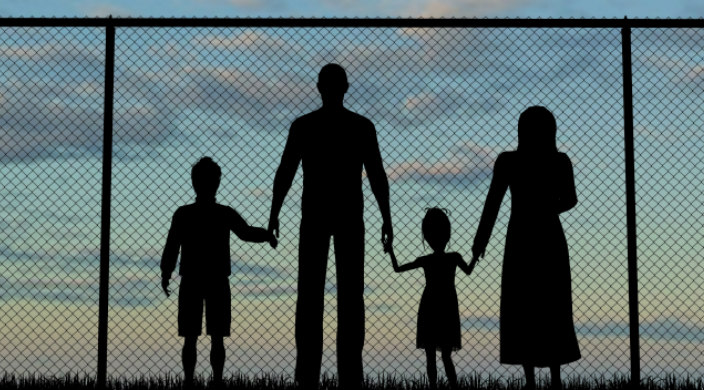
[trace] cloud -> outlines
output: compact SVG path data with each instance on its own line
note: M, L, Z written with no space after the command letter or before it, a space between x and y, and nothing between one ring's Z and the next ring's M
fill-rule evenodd
M410 180L426 182L447 182L457 184L464 184L489 177L491 174L496 153L491 149L479 146L471 141L456 145L445 158L434 162L426 162L418 160L408 161L394 164L387 168L387 173L389 180L396 181Z
M400 14L404 16L423 17L429 18L434 17L483 17L493 15L501 14L508 10L514 9L531 3L533 1L525 0L417 0L415 1L407 1L404 6L400 9Z
M120 17L141 16L134 11L125 7L117 5L113 3L103 2L97 3L91 3L85 10L85 16L90 17L106 17L111 16L116 17Z
M651 321L642 321L639 325L641 338L653 340L696 342L704 342L704 327L692 323L675 317L665 317L660 319ZM584 336L611 336L628 337L630 333L628 323L615 321L608 321L604 322L581 322L575 324L577 333Z
M81 42L67 33L64 44L56 44L51 38L44 43L0 46L0 60L7 69L6 77L0 87L0 162L52 157L57 158L79 156L86 154L99 153L102 147L103 127L104 59L96 45ZM158 85L146 78L127 70L118 73L115 110L115 131L117 140L132 142L151 142L160 138L170 131L171 118L175 108L165 101Z
M704 342L704 327L679 318L671 317L652 321L643 321L639 324L641 337L655 341ZM575 330L579 336L606 337L615 337L628 338L630 334L628 322L614 321L595 322L591 321L575 321ZM462 319L462 325L464 329L477 329L498 330L500 326L499 317L483 316L470 316Z

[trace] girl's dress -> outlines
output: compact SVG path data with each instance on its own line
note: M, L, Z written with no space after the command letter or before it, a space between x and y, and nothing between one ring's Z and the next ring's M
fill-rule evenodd
M573 322L570 267L568 247L559 216L561 203L576 198L571 163L567 155L560 153L539 156L524 154L520 152L504 152L496 160L491 186L475 241L475 248L482 250L486 247L505 192L509 188L511 195L511 213L506 236L501 289L500 326L500 361L505 364L521 364L541 367L565 364L580 359L580 353Z
M461 349L461 341L460 320L457 297L455 287L455 271L459 261L465 262L458 253L440 253L424 256L416 260L424 270L426 282L426 286L422 295L418 312L417 333L417 348L424 349L450 349L454 351Z

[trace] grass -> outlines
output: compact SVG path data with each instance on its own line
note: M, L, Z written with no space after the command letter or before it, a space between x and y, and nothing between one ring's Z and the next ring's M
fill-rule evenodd
M23 390L46 389L52 390L75 389L96 389L96 382L93 377L75 374L62 377L17 377L5 374L0 380L0 390ZM123 379L125 378L109 378L106 385L106 390L168 390L181 389L184 385L179 377L164 377ZM286 377L265 376L252 378L241 376L234 376L226 379L222 389L261 390L294 390L293 380ZM496 378L474 375L461 378L459 384L460 390L522 390L522 381L518 378ZM428 387L426 378L412 378L389 376L380 376L375 378L367 378L363 386L364 390L424 390ZM630 381L625 377L608 378L578 378L565 381L563 390L631 390ZM642 381L640 388L644 390L704 390L704 378L682 378L668 377L664 379L647 379ZM338 388L334 377L323 377L319 390L334 390ZM191 389L198 390L207 390L212 388L207 379L200 377ZM550 390L548 378L540 378L539 389ZM447 384L441 381L437 390L449 390Z

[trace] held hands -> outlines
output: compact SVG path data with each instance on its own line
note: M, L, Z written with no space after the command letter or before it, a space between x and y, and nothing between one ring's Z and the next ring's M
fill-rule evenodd
M385 253L392 251L393 237L393 230L391 224L385 221L382 226L382 235L381 240Z
M279 221L278 217L271 217L269 221L268 228L267 230L275 237L273 238L278 238L279 236Z
M485 254L485 249L481 249L474 247L472 248L473 256L472 260L474 263L475 259L483 258Z
M276 236L276 235L272 234L274 233L270 231L269 230L270 236L268 241L271 248L276 249L278 245L278 240Z
M279 222L278 217L271 217L267 229L271 236L268 241L271 247L275 249L278 245L279 229Z

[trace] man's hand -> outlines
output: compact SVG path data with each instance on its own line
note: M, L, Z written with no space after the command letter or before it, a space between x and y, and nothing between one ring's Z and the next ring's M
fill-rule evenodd
M268 242L273 249L276 249L278 245L278 241L275 235L270 231L269 232L271 235Z
M393 240L393 230L390 223L385 222L382 226L382 236L381 241L383 245L385 251L388 251L389 248L392 248Z
M267 230L274 235L274 237L278 239L279 235L279 221L278 217L271 217L269 221L268 229Z
M168 289L169 283L169 278L163 277L161 282L162 288L167 297L169 297L171 292L169 288Z

